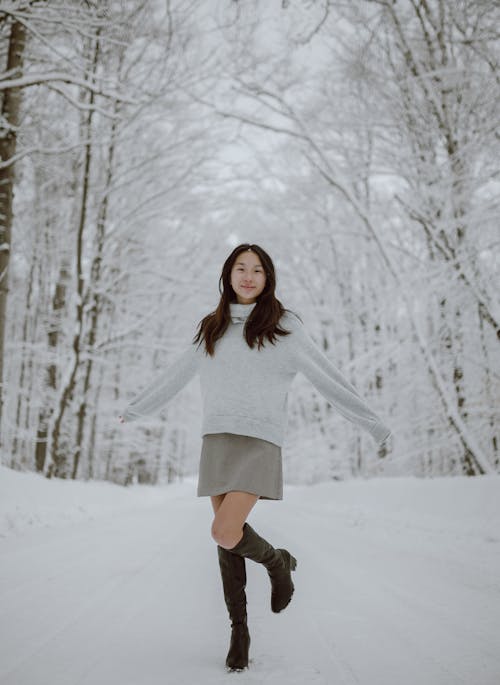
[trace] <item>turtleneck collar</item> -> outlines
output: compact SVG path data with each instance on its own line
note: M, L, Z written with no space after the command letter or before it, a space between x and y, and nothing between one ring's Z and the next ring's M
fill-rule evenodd
M231 319L233 323L244 323L254 308L256 303L248 304L230 303L230 311Z

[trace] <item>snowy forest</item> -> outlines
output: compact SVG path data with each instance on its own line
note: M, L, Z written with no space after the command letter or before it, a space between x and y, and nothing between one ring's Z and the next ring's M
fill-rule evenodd
M288 432L283 451L286 482L303 484L350 477L476 475L500 472L500 8L496 0L29 0L0 0L1 69L0 84L0 440L3 465L56 478L154 484L174 482L196 472L199 458L201 398L194 380L157 416L122 427L117 418L130 399L192 341L199 320L218 305L220 270L231 249L241 242L259 243L271 256L278 272L277 297L300 316L316 342L394 432L390 442L380 447L336 412L305 378L297 376L290 395Z

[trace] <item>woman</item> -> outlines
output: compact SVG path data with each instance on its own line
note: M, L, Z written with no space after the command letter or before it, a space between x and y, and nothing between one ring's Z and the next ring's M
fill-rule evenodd
M203 402L202 444L197 496L210 496L214 513L211 534L217 545L224 596L232 626L230 646L226 661L227 670L241 670L247 667L250 638L247 625L245 557L261 564L266 568L271 581L271 607L273 612L279 613L290 603L294 589L291 573L296 567L296 559L285 549L276 549L253 530L245 520L259 498L282 500L282 472L281 449L285 432L288 388L298 371L302 372L315 386L346 418L365 429L381 444L389 437L390 431L362 400L352 386L318 348L306 332L298 317L284 308L275 295L276 282L274 265L268 254L258 245L242 244L235 248L225 261L219 283L220 300L216 310L202 319L190 347L127 407L121 420L129 421L151 413L163 406L198 372L200 378Z

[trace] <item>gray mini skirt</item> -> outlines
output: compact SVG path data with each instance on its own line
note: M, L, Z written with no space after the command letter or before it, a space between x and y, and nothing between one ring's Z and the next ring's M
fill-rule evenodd
M281 500L283 496L283 484L281 448L276 444L254 437L229 433L215 433L203 435L199 469L198 496L218 495L232 491L242 491L258 495L263 499Z

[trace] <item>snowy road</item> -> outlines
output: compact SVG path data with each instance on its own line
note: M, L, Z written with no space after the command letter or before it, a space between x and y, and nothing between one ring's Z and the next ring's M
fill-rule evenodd
M0 538L0 685L215 685L237 680L238 684L301 685L498 685L500 678L500 478L478 481L461 479L426 482L413 480L361 482L288 489L283 502L260 502L249 519L253 526L276 546L287 546L298 558L295 599L281 615L272 614L269 607L269 582L264 568L247 561L252 664L249 672L228 675L223 668L230 628L223 603L215 546L209 536L211 516L207 499L196 499L192 483L163 490L164 495L150 506L124 508L60 526L37 527Z

